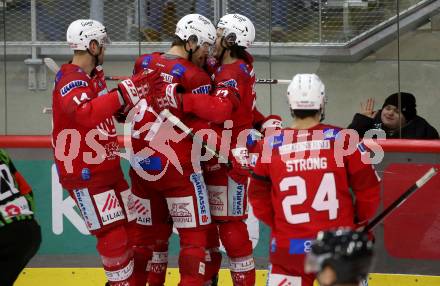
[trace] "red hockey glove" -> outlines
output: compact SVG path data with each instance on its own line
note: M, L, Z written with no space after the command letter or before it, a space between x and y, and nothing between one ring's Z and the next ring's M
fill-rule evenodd
M270 133L274 131L274 130L278 130L282 128L282 118L278 115L270 115L266 117L262 123L260 130L260 131L262 134L267 135L266 132Z
M247 179L250 173L249 155L248 150L247 148L243 147L238 147L231 150L232 155L232 159L231 161L232 165L230 171L229 169L228 176L230 177L236 182L240 184L245 184L247 183Z
M139 102L141 98L148 98L158 90L162 84L162 79L158 72L151 72L150 70L146 70L134 75L130 78L122 81L118 84L118 88L119 92L123 99L125 104L123 112L125 114Z
M182 85L177 83L168 84L162 83L158 91L153 94L148 101L154 108L158 113L164 109L169 109L170 111L177 110L182 110L182 100L184 89Z

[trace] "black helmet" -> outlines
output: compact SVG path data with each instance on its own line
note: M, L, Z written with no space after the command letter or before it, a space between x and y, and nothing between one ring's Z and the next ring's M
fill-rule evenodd
M305 267L306 272L321 272L326 266L330 266L336 273L336 284L353 283L358 283L367 277L372 262L373 254L373 243L369 238L367 233L355 231L348 229L339 229L335 231L320 232L316 240L312 242L311 250L307 257Z

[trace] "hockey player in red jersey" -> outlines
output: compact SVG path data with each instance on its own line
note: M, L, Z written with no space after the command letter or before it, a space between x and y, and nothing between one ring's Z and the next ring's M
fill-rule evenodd
M223 137L230 136L231 140L231 158L234 163L232 168L228 168L224 165L207 163L204 169L204 175L208 188L211 213L218 227L218 234L229 258L231 274L234 285L255 285L255 267L252 246L245 222L247 215L247 203L246 184L249 171L246 166L242 165L241 159L247 160L247 148L246 143L249 132L253 127L256 98L255 89L255 78L253 66L253 57L245 50L253 43L255 36L255 29L252 23L247 17L237 14L227 14L220 19L217 26L217 37L214 55L218 63L216 67L210 66L213 71L214 86L228 86L236 90L234 95L239 102L238 108L233 111L230 124L219 126ZM211 256L215 257L219 255L217 249L219 245L218 240L210 239ZM211 233L212 238L215 234Z
M323 119L326 98L324 85L316 74L297 74L288 87L288 99L294 121L291 127L282 130L277 134L267 138L263 142L262 153L257 162L249 186L249 198L256 217L271 227L270 268L267 285L279 285L284 283L293 285L312 286L315 275L304 273L304 263L305 255L310 249L311 241L315 239L319 231L342 227L355 228L372 218L378 208L380 200L379 180L373 167L369 162L369 154L362 143L353 142L346 138L346 130L330 125L319 123ZM350 189L355 197L354 201Z
M144 102L143 109L135 116L133 146L135 166L130 170L133 193L137 202L145 207L144 218L138 218L135 247L135 256L143 257L143 264L149 266L134 271L143 271L145 279L151 285L163 285L165 277L167 251L170 232L168 221L170 216L179 232L181 247L179 258L179 269L181 276L180 285L204 285L205 263L205 251L207 243L207 231L211 222L206 187L199 168L193 166L200 163L191 156L193 140L185 134L177 140L177 132L167 143L174 158L165 152L154 147L155 142L161 135L159 130L155 136L148 136L152 128L139 132L146 125L154 122L161 123L158 114L166 108L187 125L196 129L208 127L208 122L220 123L229 118L238 101L230 95L232 88L219 86L211 96L211 80L207 73L199 67L204 65L209 49L215 41L215 28L206 17L196 14L189 14L180 19L176 28L176 34L171 47L166 53L156 53L143 55L136 60L134 71L153 70L161 73L166 91L150 97ZM156 175L162 174L159 178L153 179L142 176L143 171ZM153 153L143 157L139 152L148 147ZM187 216L186 221L182 221L183 210ZM174 132L172 127L170 132Z
M108 91L105 82L102 67L107 36L105 27L96 20L76 20L69 25L67 32L67 41L74 53L71 63L64 64L56 76L53 92L53 130L52 137L56 165L61 185L68 190L69 194L75 201L89 230L97 239L97 249L101 257L103 266L110 285L134 285L133 270L133 256L127 233L128 222L135 218L130 206L131 192L121 170L119 158L116 154L118 147L115 125L112 116L119 110L126 112L132 108L147 91L149 76L142 74L136 75L118 84L118 88Z

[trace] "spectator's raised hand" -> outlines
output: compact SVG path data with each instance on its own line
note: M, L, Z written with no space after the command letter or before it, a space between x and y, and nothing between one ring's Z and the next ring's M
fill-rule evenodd
M378 111L374 111L374 98L368 98L365 103L361 102L360 104L361 108L360 107L360 112L361 114L371 118L373 118L376 116L377 112Z

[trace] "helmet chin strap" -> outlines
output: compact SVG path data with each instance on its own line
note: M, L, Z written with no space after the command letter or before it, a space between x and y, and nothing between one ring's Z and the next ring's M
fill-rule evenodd
M222 48L222 51L219 58L221 64L223 62L223 58L225 53L228 48L229 50L228 46L226 46L223 44L225 39L224 35L221 40L221 43L220 44Z
M191 47L188 51L185 44L190 42L186 41L185 42L184 48L185 50L188 54L188 60L191 61L192 61L192 57L195 52L199 49L199 47L198 45L194 51Z
M87 51L94 59L94 67L96 68L99 64L99 56L102 52L103 47L101 46L99 46L99 53L96 55L95 55L91 53L90 49L87 49Z

